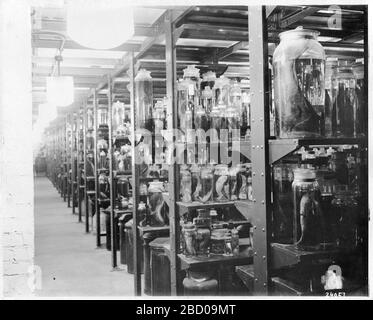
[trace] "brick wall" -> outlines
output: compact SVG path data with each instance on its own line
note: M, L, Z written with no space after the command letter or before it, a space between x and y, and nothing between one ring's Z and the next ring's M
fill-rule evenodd
M32 145L32 108L31 85L31 27L30 8L27 0L0 0L0 7L0 160L0 251L0 296L9 297L22 297L32 295L31 284L32 278L29 273L33 265L34 245L33 196Z

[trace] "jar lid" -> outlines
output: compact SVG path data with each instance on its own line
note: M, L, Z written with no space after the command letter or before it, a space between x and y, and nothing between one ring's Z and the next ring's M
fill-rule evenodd
M227 78L223 76L221 76L215 80L214 88L222 87L230 85L230 79Z
M294 170L294 180L309 180L307 179L313 180L316 178L316 174L315 170L311 169L307 169L299 168Z
M183 224L183 229L185 230L192 231L196 229L196 226L192 223L188 222L188 223Z
M210 212L210 217L217 217L217 211L215 209L211 209Z
M296 29L285 31L279 34L279 36L280 40L284 40L286 38L297 38L301 37L306 38L311 38L317 40L317 38L320 33L317 31L309 29L303 29L303 27L302 26L298 26Z
M189 65L183 70L184 76L183 74L184 78L188 77L192 77L199 78L200 76L200 69L196 68L195 65Z
M149 186L148 191L151 192L163 192L164 190L164 185L162 181L151 181L149 184Z
M202 75L204 81L215 81L216 79L216 73L212 71L208 71Z
M151 73L152 72L145 70L147 69L140 69L137 74L135 78L135 81L143 81L147 80L151 81L152 80Z

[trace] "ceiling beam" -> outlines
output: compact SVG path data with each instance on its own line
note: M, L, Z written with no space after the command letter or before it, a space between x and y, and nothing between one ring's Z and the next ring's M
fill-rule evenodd
M102 76L97 76L93 77L89 76L75 76L74 79L74 85L77 84L88 84L95 85L100 81L102 80ZM46 80L46 76L44 75L38 75L34 74L32 78L32 81L35 83L43 83L45 86Z
M121 59L99 58L75 58L63 57L63 61L61 63L62 68L64 64L81 64L94 66L107 65L112 65L114 66L120 63ZM43 57L35 56L33 57L32 58L32 62L35 63L49 64L52 65L56 62L54 57Z
M60 70L60 74L62 75L73 76L103 76L111 73L115 69L111 68L92 68L70 67L65 67L61 66ZM48 76L50 75L52 71L52 67L47 67L42 66L38 67L35 67L32 72L36 75L44 75Z
M33 48L55 48L55 49L59 48L61 44L61 40L57 39L33 39L32 44L33 42ZM125 43L115 48L109 49L111 51L139 51L141 44L133 43ZM65 44L64 45L64 49L72 49L93 50L90 48L88 48L81 45L71 40L66 40Z
M298 12L297 12L281 19L280 23L280 27L282 28L286 28L299 21L305 18L306 17L311 15L315 13L320 10L319 8L315 7L308 7Z

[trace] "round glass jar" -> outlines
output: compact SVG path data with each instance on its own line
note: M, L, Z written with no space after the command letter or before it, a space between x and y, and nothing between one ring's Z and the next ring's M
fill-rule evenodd
M197 229L195 225L191 223L186 223L182 225L183 245L184 255L189 256L195 256L197 253L196 243L197 235Z
M199 201L200 199L200 195L202 187L201 182L201 168L197 165L192 165L191 170L190 168L191 173L192 185L192 191L191 189L192 195L192 200L195 201Z
M361 133L360 119L359 115L357 95L356 94L356 78L351 67L347 65L345 66L341 66L334 68L332 78L332 128L333 136L356 137Z
M293 196L293 206L294 210L293 215L293 243L304 250L318 248L321 242L323 242L323 219L321 207L320 191L318 183L316 179L316 172L311 169L294 169L294 180L292 184Z
M227 239L226 235L229 230L226 228L215 228L211 230L211 238L210 253L217 254L226 254L226 241Z
M273 55L274 83L274 94L276 118L276 137L282 138L317 137L321 136L323 129L323 124L325 104L325 52L321 44L317 41L318 31L308 30L299 27L295 29L280 33L280 42Z
M118 195L122 197L127 198L129 197L129 182L128 178L124 177L120 177L118 180L117 185L117 189Z
M166 223L165 214L164 201L162 193L164 192L164 186L163 182L159 181L153 181L149 183L148 192L148 200L149 208L152 220L152 225L165 225Z

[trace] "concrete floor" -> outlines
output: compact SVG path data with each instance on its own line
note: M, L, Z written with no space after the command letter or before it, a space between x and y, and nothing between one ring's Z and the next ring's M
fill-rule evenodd
M71 208L67 208L67 204L60 196L49 180L44 177L35 177L35 207L34 211L35 219L35 264L41 267L42 277L42 290L37 290L36 295L42 297L58 297L116 296L120 297L133 296L133 276L125 271L112 271L111 264L111 253L104 248L96 249L94 235L85 233L84 224L78 222L78 215L72 215ZM121 265L120 269L127 269Z

